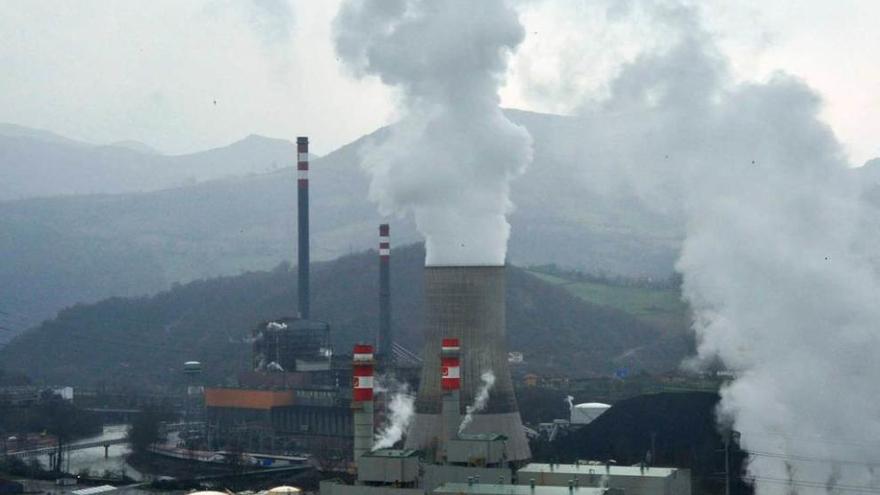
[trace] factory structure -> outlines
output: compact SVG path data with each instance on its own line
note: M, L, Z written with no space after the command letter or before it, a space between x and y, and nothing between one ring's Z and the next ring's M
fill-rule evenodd
M379 318L374 343L355 344L350 358L332 352L329 323L311 317L309 286L309 170L308 138L298 138L298 315L259 323L252 331L252 367L238 376L238 386L204 388L204 418L208 447L215 450L232 449L287 455L304 452L339 462L321 467L329 471L346 471L355 477L349 481L325 480L320 485L321 495L363 495L470 494L493 495L690 495L690 477L687 470L588 463L570 465L530 464L531 453L514 394L506 350L505 266L426 266L424 270L425 298L424 344L418 387L410 426L377 449L377 431L398 419L387 409L391 393L374 394L377 373L400 373L400 357L391 326L390 231L388 224L379 226ZM583 407L583 422L600 411Z
M344 456L350 448L352 431L350 388L340 386L350 379L350 367L347 362L337 363L334 359L330 338L330 326L327 322L312 318L310 309L309 194L309 142L307 137L298 137L297 142L298 265L298 315L259 323L251 332L252 352L252 367L237 376L237 386L206 388L204 394L207 446L214 450L233 449L280 454L319 450L328 458Z
M325 480L320 483L320 495L462 495L691 495L691 483L689 470L646 466L618 466L608 462L578 462L574 464L527 463L517 459L509 459L511 439L500 433L464 433L461 427L463 420L461 412L462 370L468 366L461 364L462 348L458 338L443 338L437 350L438 366L432 371L439 383L441 405L437 420L439 432L427 450L404 448L374 448L373 443L373 363L372 346L357 345L353 354L354 463L357 477L349 483L338 480Z

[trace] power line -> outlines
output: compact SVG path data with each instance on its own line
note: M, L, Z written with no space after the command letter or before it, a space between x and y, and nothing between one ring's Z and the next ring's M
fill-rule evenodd
M757 481L776 484L784 484L784 485L826 489L830 486L840 489L857 492L872 493L880 493L880 487L874 487L855 485L851 485L833 484L825 482L777 478L761 476L743 476L742 480L753 484ZM719 480L724 478L721 476L713 476L709 478Z
M801 455L794 455L779 453L765 452L759 451L743 450L750 455L775 458L814 462L818 462L831 464L852 465L875 466L880 466L880 462L861 461L814 457Z
M880 450L880 443L869 443L859 440L853 439L843 440L839 439L811 438L803 436L796 436L776 431L763 430L765 431L745 430L738 430L744 433L758 436L758 440L767 440L761 437L769 435L778 437L784 440L796 440L806 442L830 445L856 446L874 448ZM749 440L754 441L756 437Z

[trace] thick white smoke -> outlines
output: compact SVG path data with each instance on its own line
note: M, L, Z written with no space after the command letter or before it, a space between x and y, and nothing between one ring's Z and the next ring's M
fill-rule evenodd
M598 190L629 191L643 200L682 219L685 238L677 268L683 275L685 296L694 310L700 360L719 357L738 377L723 390L719 416L742 434L741 445L752 454L747 469L760 494L811 493L880 490L880 482L871 465L880 461L880 402L876 390L880 375L880 303L880 284L875 267L862 248L875 234L863 230L868 213L839 142L819 117L821 103L816 94L799 79L779 73L763 83L734 83L725 60L718 54L694 11L674 4L661 6L643 3L641 8L678 33L678 40L666 51L644 55L624 67L611 85L609 98L582 106L574 155L588 162L582 173L585 184Z
M473 404L466 406L466 413L459 426L458 433L463 433L473 420L473 415L484 410L488 404L491 390L495 384L496 378L492 370L486 370L481 375L481 384L475 395Z
M415 411L414 406L415 398L407 384L398 381L393 378L380 376L375 387L377 393L385 394L388 405L388 413L385 424L380 427L374 439L373 450L392 447L405 436L414 416Z
M371 176L370 195L384 215L413 213L418 229L425 236L428 265L504 265L509 228L506 215L511 209L509 182L522 173L532 157L531 139L527 131L509 121L499 109L498 86L505 72L508 56L525 37L516 13L505 0L447 0L443 1L411 0L371 1L347 0L335 20L336 51L357 76L375 75L399 90L400 121L391 128L388 138L363 150L362 163Z

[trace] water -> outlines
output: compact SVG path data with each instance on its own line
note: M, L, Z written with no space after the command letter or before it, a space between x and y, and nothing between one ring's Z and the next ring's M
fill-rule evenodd
M144 476L125 462L125 456L131 451L127 444L111 445L106 459L103 446L92 448L72 451L65 455L63 467L65 471L76 474L87 468L92 475L102 476L105 471L109 471L116 475L123 473L127 476L138 481L143 480ZM128 426L124 425L104 426L102 434L78 440L74 443L88 443L99 441L117 440L125 437ZM38 457L42 465L48 467L49 463L49 455L43 455Z

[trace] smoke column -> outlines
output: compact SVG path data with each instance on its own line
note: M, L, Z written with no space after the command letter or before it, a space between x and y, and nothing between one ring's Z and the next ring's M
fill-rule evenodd
M654 208L680 217L685 235L677 268L683 275L683 294L693 308L700 363L720 358L737 377L723 389L718 419L741 433L741 446L751 452L747 474L760 494L880 490L880 482L870 465L880 462L880 403L876 392L880 374L880 303L878 271L865 246L876 252L877 210L868 207L837 139L820 119L821 99L800 80L780 73L761 83L736 83L694 10L672 4L635 3L676 36L666 50L644 54L622 68L605 99L585 103L580 109L576 156L587 157L589 170L570 170L596 191L625 189Z
M481 385L475 396L473 404L466 407L466 414L459 427L459 434L463 433L465 429L469 426L473 419L473 414L477 413L485 409L488 403L490 392L495 383L495 374L490 370L481 373Z
M376 435L372 450L392 447L401 440L408 430L414 416L415 410L414 406L415 398L406 383L399 382L393 378L381 377L377 384L376 391L391 396L388 407L389 413L386 424L381 427Z
M499 109L498 87L506 69L508 56L524 39L524 31L514 10L505 0L449 0L445 1L399 0L379 2L347 0L335 18L335 49L348 68L358 77L375 76L399 91L400 121L390 129L390 137L362 150L362 164L371 176L370 197L384 215L413 213L417 227L426 239L426 265L504 265L509 228L505 215L511 211L509 182L522 173L532 157L531 138L527 131L509 121Z

